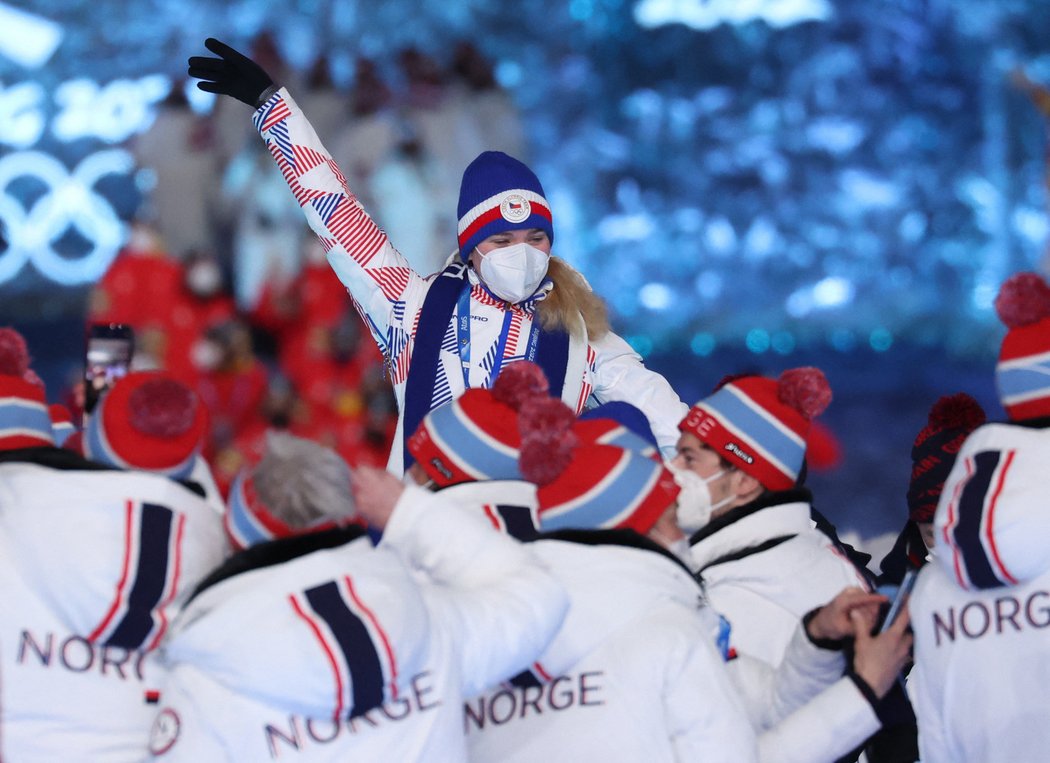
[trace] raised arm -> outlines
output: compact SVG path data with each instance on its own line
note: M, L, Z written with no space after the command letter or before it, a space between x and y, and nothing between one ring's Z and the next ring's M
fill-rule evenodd
M355 471L354 486L357 509L373 526L385 529L381 546L393 549L411 566L423 572L432 582L426 593L434 627L446 628L461 668L463 696L468 697L516 674L535 661L560 626L569 602L562 587L526 546L496 531L480 517L459 510L441 495L406 486L386 472L361 466Z
M199 89L233 97L256 109L253 121L315 233L323 245L332 268L347 289L355 305L385 356L396 370L408 352L408 338L426 290L426 281L412 269L406 259L391 245L384 232L369 217L347 185L344 176L287 90L277 86L260 66L218 40L209 38L204 45L218 57L190 57L188 74L200 80Z

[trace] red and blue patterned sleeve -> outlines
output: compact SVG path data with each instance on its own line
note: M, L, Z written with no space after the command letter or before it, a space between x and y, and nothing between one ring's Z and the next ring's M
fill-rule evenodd
M310 226L320 239L332 268L347 289L355 305L392 368L407 368L409 341L414 319L426 290L425 280L411 268L408 262L390 243L385 233L364 210L347 184L344 176L287 90L282 88L254 113L253 121L305 215Z

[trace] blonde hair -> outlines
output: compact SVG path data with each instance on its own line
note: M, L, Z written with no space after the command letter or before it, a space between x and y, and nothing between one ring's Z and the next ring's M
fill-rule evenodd
M552 256L549 262L547 274L555 285L545 299L538 304L536 312L542 327L547 330L561 329L570 334L579 332L578 314L582 316L587 340L598 340L611 330L606 306L603 300L595 294L583 276L562 259Z

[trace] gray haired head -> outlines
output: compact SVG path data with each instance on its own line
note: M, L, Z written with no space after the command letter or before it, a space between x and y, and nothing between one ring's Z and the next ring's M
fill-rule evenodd
M312 441L283 432L267 431L265 452L262 459L253 470L252 478L257 496L276 518L293 528L306 528L325 520L336 520L352 517L356 512L350 485L350 467L336 452Z

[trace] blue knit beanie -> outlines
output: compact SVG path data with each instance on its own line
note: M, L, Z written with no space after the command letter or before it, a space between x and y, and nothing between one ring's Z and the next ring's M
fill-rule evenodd
M487 237L504 231L536 228L545 231L552 243L554 237L551 211L538 178L524 163L502 152L487 151L480 154L465 170L462 178L458 206L458 239L461 256L466 259L477 245Z

